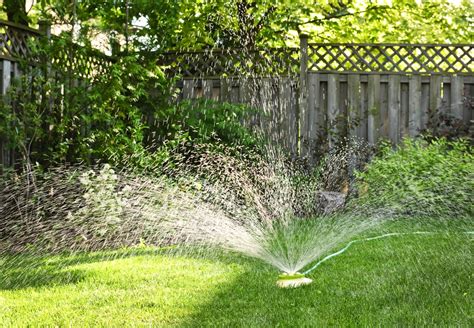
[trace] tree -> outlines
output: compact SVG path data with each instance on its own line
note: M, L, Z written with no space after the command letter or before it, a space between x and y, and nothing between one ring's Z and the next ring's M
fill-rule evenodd
M71 13L75 12L74 21L80 24L80 28L85 40L93 38L96 31L114 36L120 40L128 40L131 48L137 50L158 51L223 47L242 47L247 48L298 45L298 34L303 32L310 35L310 40L321 42L424 42L441 43L468 42L472 41L473 3L468 0L461 0L457 3L452 0L376 0L279 0L109 0L100 1L90 0L43 0L43 13L72 24ZM138 26L134 23L139 20L145 23Z
M4 0L2 8L7 14L7 19L12 22L28 26L29 21L26 9L26 0Z

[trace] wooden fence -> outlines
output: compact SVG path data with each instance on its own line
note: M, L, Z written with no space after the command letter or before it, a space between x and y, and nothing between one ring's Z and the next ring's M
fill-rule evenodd
M159 55L158 62L169 76L180 76L182 80L178 84L181 99L205 98L234 103L244 103L260 109L264 114L255 117L248 123L265 131L275 143L280 143L296 155L313 158L316 150L323 144L333 145L340 137L353 136L374 144L383 137L396 143L406 136L415 136L425 129L442 129L447 122L458 129L472 125L474 90L474 44L442 45L406 44L328 44L308 43L307 37L301 36L300 48L280 48L251 50L235 49L214 49L190 52L172 52ZM36 30L0 20L0 95L6 95L12 80L21 74L19 59L24 58L40 61L48 61L52 68L48 73L66 84L77 85L79 79L93 80L96 75L106 73L111 64L111 58L97 52L93 54L83 52L77 45L71 44L59 49L52 58L32 57L29 43L31 39L54 38L45 24ZM15 161L15 155L0 134L0 165L11 166Z
M183 53L167 53L161 63L168 65L168 74L183 76L182 81L178 85L181 90L181 100L202 97L234 103L245 103L262 109L265 114L263 119L256 119L252 122L267 131L274 140L287 146L293 152L312 159L316 148L326 141L330 146L340 138L350 136L359 138L373 144L383 138L396 143L406 136L415 136L428 128L436 132L442 129L466 129L472 126L474 91L474 44L443 45L399 44L311 44L302 36L300 49L270 49L247 52L235 50L218 50Z

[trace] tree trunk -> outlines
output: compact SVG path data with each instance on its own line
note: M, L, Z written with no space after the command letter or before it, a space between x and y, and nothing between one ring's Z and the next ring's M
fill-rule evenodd
M3 7L7 15L8 20L15 23L23 25L28 26L29 23L26 10L26 0L4 0L3 3Z

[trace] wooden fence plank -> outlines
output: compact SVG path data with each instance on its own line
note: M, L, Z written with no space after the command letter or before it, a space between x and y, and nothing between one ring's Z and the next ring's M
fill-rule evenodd
M388 106L389 128L389 137L390 141L394 144L398 143L400 136L400 105L401 101L400 96L400 77L397 75L390 75L388 85Z
M348 102L347 109L348 107L349 130L349 134L351 138L360 137L359 126L361 122L360 111L361 100L360 83L360 77L357 73L353 75L349 75L347 85Z
M213 93L213 80L208 79L204 79L202 82L203 97L206 99L212 99Z
M380 137L385 138L389 138L389 112L388 107L389 109L388 98L388 82L386 83L381 83L380 92L381 99L380 112Z
M347 82L341 82L340 79L341 74L339 77L339 113L337 119L337 123L338 137L343 138L347 137L349 133L348 130L348 114L349 116L348 107L348 86Z
M232 83L229 89L229 98L231 103L236 103L234 104L241 103L240 96L240 92L239 87L234 87Z
M448 83L443 82L442 85L442 98L441 113L450 115L451 94L451 87L450 82Z
M328 140L328 114L327 116L328 110L328 86L327 82L320 82L320 89L319 102L320 106L319 115L318 140Z
M358 131L358 135L360 139L367 141L368 135L368 83L366 82L361 82L360 85L361 96L359 116L360 118L359 128Z
M220 88L219 101L224 102L229 102L230 100L230 90L232 82L231 81L229 78L221 78L220 81Z
M12 65L11 61L7 60L3 60L2 63L2 84L1 93L2 95L6 95L9 85L10 87L11 81L11 73Z
M289 148L290 142L290 120L291 98L291 86L290 79L284 76L281 80L278 86L279 107L281 115L281 121L282 131L281 135L282 143L284 147Z
M399 125L399 129L400 137L408 136L409 134L408 129L409 131L409 126L408 128L409 122L409 84L405 83L401 83L400 114L399 118L400 120Z
M411 137L415 136L419 133L421 129L422 117L421 92L421 75L411 75L409 82L409 97L408 120L408 132Z
M429 112L428 125L436 131L437 124L439 120L439 113L441 109L442 100L441 97L441 75L431 75L430 78L429 106Z
M429 118L429 90L430 88L429 83L422 83L421 88L421 130L424 130L428 128Z
M463 120L463 91L464 87L463 76L451 76L451 95L450 112L455 118Z
M291 101L291 105L289 115L289 125L290 145L290 150L293 156L297 156L298 144L298 101L299 103L297 87L295 82L291 80L291 98L290 96Z
M183 99L193 99L195 95L195 81L192 79L187 79L183 81Z
M242 78L239 80L240 90L240 102L247 105L251 106L252 92L251 87L251 83L250 79L246 78Z
M380 134L379 129L380 131L381 103L380 76L381 75L370 75L368 79L368 142L371 144L375 144L378 140Z
M274 113L273 112L273 104L274 104L272 88L272 79L268 78L263 78L261 81L260 97L261 101L261 108L263 112L263 116L261 119L261 127L268 137L272 140L274 140L275 127L273 120Z
M327 91L328 100L327 111L329 135L329 147L332 148L335 144L336 140L335 136L338 134L337 125L337 120L340 113L339 100L339 92L340 88L339 84L338 75L334 74L330 74L328 77L328 93Z
M463 121L468 124L472 124L469 122L474 119L474 111L472 107L472 103L474 102L474 84L464 84L464 96L466 100L463 105Z
M1 76L2 80L1 87L1 95L4 96L6 95L9 87L11 83L11 74L12 66L10 61L5 59L2 61ZM11 167L11 159L10 157L11 153L7 146L7 140L0 140L0 157L1 155L0 162L1 166L7 167ZM5 96L3 101L8 101Z
M315 159L312 153L313 150L316 145L318 137L319 127L321 123L320 102L320 74L313 74L315 73L309 75L308 89L308 102L307 106L309 114L308 120L309 120L308 136L309 150L309 157L310 163L313 163Z

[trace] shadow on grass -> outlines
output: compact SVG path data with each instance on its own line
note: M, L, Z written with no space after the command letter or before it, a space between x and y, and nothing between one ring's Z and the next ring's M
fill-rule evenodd
M147 248L128 248L130 249L96 252L90 252L55 254L8 254L0 255L0 290L16 290L31 287L35 288L78 283L86 278L88 274L86 270L70 268L77 265L117 260L139 256L162 255L173 252L173 249Z

